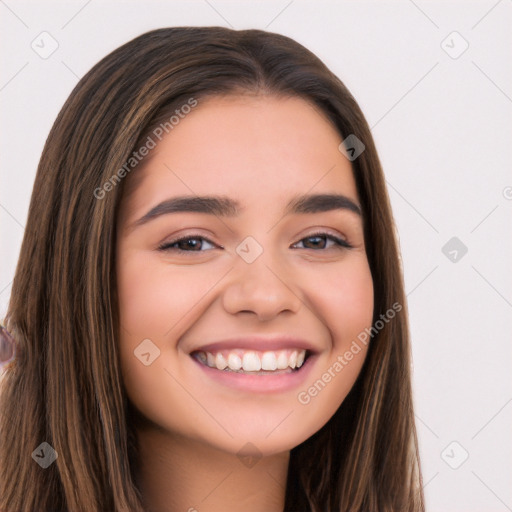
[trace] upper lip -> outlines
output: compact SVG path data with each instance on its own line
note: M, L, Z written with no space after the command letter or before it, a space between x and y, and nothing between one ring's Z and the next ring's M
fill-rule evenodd
M199 345L191 349L190 354L196 351L213 352L222 350L241 349L259 351L263 352L268 351L273 351L283 349L303 349L313 353L320 350L312 343L306 340L288 335L284 336L273 335L264 337L260 336L250 336L233 338L211 342L203 345Z

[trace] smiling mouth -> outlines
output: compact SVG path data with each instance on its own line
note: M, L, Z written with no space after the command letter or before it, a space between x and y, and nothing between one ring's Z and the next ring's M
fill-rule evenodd
M309 351L302 349L286 349L260 352L260 351L236 349L211 352L199 350L190 353L192 357L205 366L219 371L252 375L276 375L297 372L303 365L309 356Z

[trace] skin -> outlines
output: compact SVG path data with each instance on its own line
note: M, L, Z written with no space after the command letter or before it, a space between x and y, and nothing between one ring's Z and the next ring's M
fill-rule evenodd
M290 450L317 432L335 413L356 380L367 352L366 346L305 405L297 400L298 392L306 390L346 352L359 333L371 326L373 310L373 284L365 250L362 216L347 210L283 216L284 207L293 196L314 193L343 194L360 206L350 161L337 149L343 139L328 119L304 99L248 95L209 98L200 102L153 150L150 157L129 177L118 220L117 273L121 331L120 348L123 379L129 399L138 412L137 425L140 447L139 482L149 509L156 512L241 510L275 512L283 509ZM237 390L211 379L188 354L194 346L237 336L289 334L313 342L318 352L305 382L291 390L271 393ZM244 209L239 216L221 217L204 213L168 213L139 226L133 224L157 204L174 196L215 194L237 199ZM186 235L205 237L212 242L196 241L201 250L178 252L157 250L162 243ZM263 253L249 265L235 249L249 235L263 248ZM143 339L151 339L161 354L147 367L133 353ZM349 242L353 248L339 247L328 238L312 243L311 235L325 230ZM249 442L256 448L257 462L250 467L236 455Z

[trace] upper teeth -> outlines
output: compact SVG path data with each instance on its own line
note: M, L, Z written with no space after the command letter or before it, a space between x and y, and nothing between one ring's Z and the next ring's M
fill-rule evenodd
M228 368L231 370L241 370L253 372L263 370L273 371L274 370L283 370L289 367L293 369L301 367L305 358L306 350L300 349L289 349L285 350L260 352L256 351L247 351L240 349L212 353L205 351L201 351L197 352L196 357L207 366L221 370Z

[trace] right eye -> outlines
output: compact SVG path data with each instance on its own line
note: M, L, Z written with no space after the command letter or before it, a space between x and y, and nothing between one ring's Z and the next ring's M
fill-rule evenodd
M216 245L209 240L202 236L198 235L188 235L190 236L181 237L177 239L166 242L159 246L158 250L166 252L176 252L180 253L187 252L205 252L201 250L205 241L209 245Z

